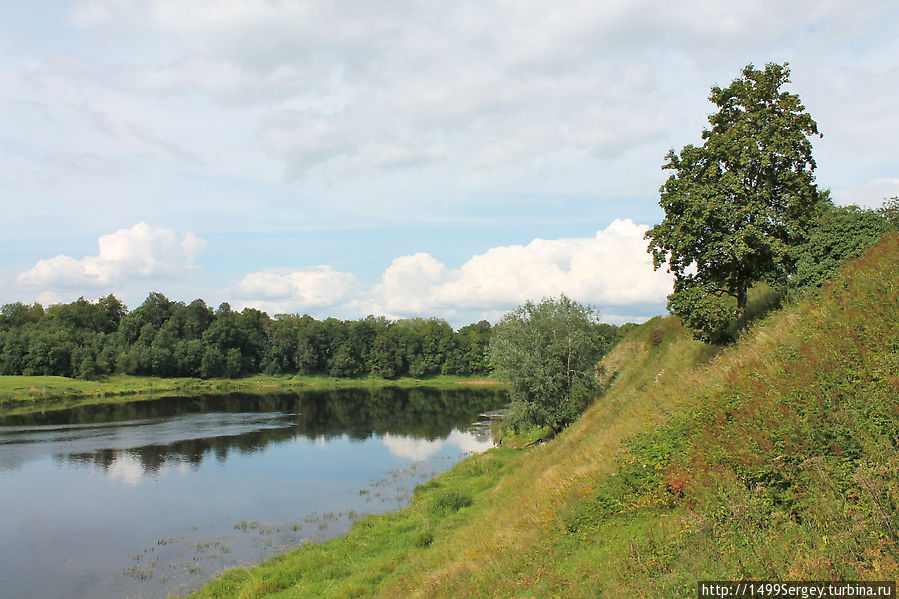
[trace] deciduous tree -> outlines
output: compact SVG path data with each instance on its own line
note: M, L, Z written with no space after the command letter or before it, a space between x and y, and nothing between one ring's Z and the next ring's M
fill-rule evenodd
M783 282L795 267L792 248L803 242L825 199L814 183L811 136L818 135L817 124L805 110L798 95L781 90L789 81L789 65L769 64L762 71L749 64L728 87L712 87L710 99L719 109L709 117L711 128L702 131L702 146L686 145L679 153L670 149L662 169L674 171L660 190L664 220L646 233L656 269L666 262L675 279L675 291L669 298L669 308L678 315L687 316L696 308L717 319L735 313L738 332L744 328L748 288L756 281ZM728 296L736 302L730 309L721 299ZM709 331L701 329L696 334L702 338Z
M595 366L602 353L604 345L596 322L598 315L590 306L585 306L563 295L558 299L547 298L538 303L528 302L507 314L497 326L490 340L489 357L498 377L509 382L512 409L507 422L515 428L549 425L556 432L577 418L596 389Z

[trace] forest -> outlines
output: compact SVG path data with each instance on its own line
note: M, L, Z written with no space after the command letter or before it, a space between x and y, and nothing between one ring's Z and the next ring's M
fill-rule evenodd
M54 375L86 379L113 373L167 377L235 378L252 374L323 374L341 378L374 376L389 379L404 376L420 378L441 374L476 376L491 372L486 353L493 327L485 320L455 330L444 320L433 318L390 319L371 316L358 320L316 319L308 315L270 315L250 307L236 312L225 302L213 311L201 298L186 304L153 291L140 306L130 311L112 294L94 302L84 299L44 307L40 304L9 303L0 308L0 375ZM609 346L617 338L618 328L608 324L595 324L596 342Z

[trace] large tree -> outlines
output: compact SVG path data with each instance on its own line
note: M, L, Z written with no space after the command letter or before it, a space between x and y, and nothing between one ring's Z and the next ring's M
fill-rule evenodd
M678 153L670 149L662 169L674 171L660 190L665 219L646 233L656 269L666 262L675 279L675 291L669 298L669 308L697 331L699 336L710 340L720 339L721 323L735 315L738 332L744 328L748 288L756 281L783 282L795 269L791 248L803 242L825 197L816 189L810 136L818 135L817 124L805 110L798 95L780 89L789 81L789 65L769 64L762 71L749 64L728 87L712 87L710 99L719 109L709 117L711 128L702 130L702 146L687 145ZM729 296L731 304L722 300Z
M604 330L596 321L598 316L591 307L585 306L563 295L558 299L545 299L538 303L528 302L507 314L496 327L489 343L489 359L498 377L509 382L512 409L506 420L509 426L519 429L548 425L556 432L577 418L596 389L595 365L605 350Z

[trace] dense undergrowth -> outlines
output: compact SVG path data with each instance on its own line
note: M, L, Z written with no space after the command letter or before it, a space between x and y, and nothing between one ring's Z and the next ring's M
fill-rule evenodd
M472 458L417 490L415 502L405 511L364 520L346 537L298 549L254 569L233 571L199 591L197 597L666 597L694 597L698 579L897 579L899 548L899 305L899 234L893 233L859 259L849 262L821 291L756 322L737 344L722 350L694 341L676 318L657 318L635 329L603 360L600 371L607 390L579 420L550 442L519 451L504 446Z

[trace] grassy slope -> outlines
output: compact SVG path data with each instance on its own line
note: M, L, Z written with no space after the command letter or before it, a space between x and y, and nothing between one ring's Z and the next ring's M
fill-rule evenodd
M606 376L615 376L607 392L580 420L549 444L522 451L502 447L471 459L418 490L414 504L406 510L360 522L347 537L303 547L254 569L233 571L202 589L198 597L468 597L695 597L696 580L747 577L785 579L897 579L899 547L899 449L899 235L892 234L861 259L852 263L817 297L768 317L733 347L719 352L692 340L674 318L655 319L633 331L603 362Z

